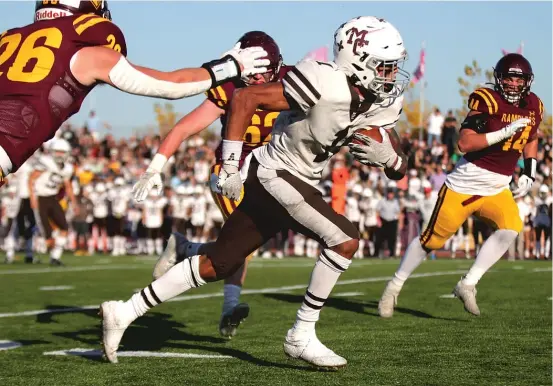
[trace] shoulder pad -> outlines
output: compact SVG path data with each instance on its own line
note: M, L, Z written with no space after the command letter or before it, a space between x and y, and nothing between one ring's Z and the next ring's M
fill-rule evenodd
M543 120L545 111L543 103L541 100L535 93L531 92L529 96L531 98L532 108L534 108L539 111L540 119L541 120Z
M232 81L230 81L218 86L213 88L209 90L205 93L208 99L219 107L225 110L228 108L231 99L233 94L236 89L236 87Z
M478 133L485 133L486 131L487 124L489 117L490 117L488 113L483 113L477 114L467 116L461 125L460 130L466 129L470 129Z
M322 86L321 73L324 66L313 60L306 59L299 62L285 75L281 81L284 87L284 92L295 105L305 112L315 106L321 98Z
M73 20L73 27L76 33L81 38L83 46L103 46L114 50L121 53L123 56L127 56L127 48L124 36L121 30L113 23L109 20L93 14L85 14L77 17Z
M493 90L488 88L479 88L469 95L468 104L469 109L492 115L496 114L499 109L497 93Z

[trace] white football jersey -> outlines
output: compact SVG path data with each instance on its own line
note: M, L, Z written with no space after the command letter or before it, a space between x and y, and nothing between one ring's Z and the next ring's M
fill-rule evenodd
M206 198L204 194L194 197L194 201L192 209L191 222L193 226L199 227L204 225L206 221L207 211L207 202Z
M350 138L356 130L373 125L389 129L394 127L402 110L403 97L381 101L367 101L361 102L358 94L349 83L345 74L333 62L319 62L309 59L300 62L286 74L282 81L285 94L298 106L291 106L292 110L281 112L274 125L271 141L267 145L254 150L254 154L260 164L269 169L285 170L312 185L316 185L321 178L323 170L328 161L342 146L347 144Z
M171 198L172 215L174 218L188 220L190 216L189 215L189 210L192 206L194 201L192 197L188 196L180 196L176 195Z
M143 203L143 208L145 213L144 220L144 226L147 228L161 228L163 221L163 210L168 201L166 197L161 197L159 198L147 198Z
M99 193L94 191L90 193L89 198L93 204L93 216L96 218L106 218L108 215L108 192Z
M11 197L10 196L6 196L2 198L1 204L4 210L5 216L9 219L13 219L17 217L19 211L21 200L19 197L15 196Z
M34 188L37 196L43 197L54 196L58 194L65 181L69 180L73 174L74 170L73 164L67 162L60 166L51 155L40 155L37 159L33 166L33 170L38 170L44 172L35 180Z
M109 190L108 194L108 198L111 203L111 212L114 217L119 218L126 216L131 191L130 187L124 186L120 186Z
M29 179L30 175L33 170L33 165L35 161L32 157L24 163L20 167L15 174L17 181L17 193L19 197L23 199L27 199L30 197L29 192Z
M346 202L345 213L345 217L352 222L360 222L361 214L359 206L359 201L357 198L353 197L347 197Z

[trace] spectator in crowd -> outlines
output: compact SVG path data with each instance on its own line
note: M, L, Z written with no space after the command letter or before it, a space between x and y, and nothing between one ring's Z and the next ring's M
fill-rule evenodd
M398 201L395 196L395 192L391 189L386 192L386 196L378 204L376 209L380 222L380 229L377 236L375 252L379 257L382 257L381 250L383 243L387 242L389 256L393 256L395 252L398 228L398 223L400 212L400 206Z
M457 137L457 121L453 113L453 110L449 110L445 118L443 126L442 139L442 144L446 146L447 153L449 158L451 158L455 152L456 143Z
M440 143L442 135L442 130L444 123L445 119L441 113L439 108L435 107L432 114L429 117L427 123L427 131L428 135L427 142L428 147L431 147L435 140Z

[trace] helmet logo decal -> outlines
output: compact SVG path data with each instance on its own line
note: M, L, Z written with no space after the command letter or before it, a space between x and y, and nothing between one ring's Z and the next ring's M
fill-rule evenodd
M100 7L102 3L102 0L91 0L92 5L98 10Z
M347 42L349 44L353 44L353 51L354 55L361 55L357 52L357 48L361 48L365 46L369 43L365 38L369 31L367 30L358 30L355 26L346 31L346 35L350 36Z

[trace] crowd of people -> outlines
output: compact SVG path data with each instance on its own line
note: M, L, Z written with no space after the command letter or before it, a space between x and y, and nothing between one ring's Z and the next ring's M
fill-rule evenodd
M143 203L136 203L131 196L132 185L146 169L162 140L154 134L115 140L111 134L101 136L89 127L98 119L91 113L92 118L80 129L66 123L55 137L67 140L72 147L71 160L75 166L71 181L79 207L77 214L63 190L59 194L70 228L65 248L79 255L102 253L117 255L134 254L160 255L171 232L177 230L196 242L215 239L224 222L209 190L210 168L214 161L214 152L219 140L216 136L195 136L184 142L163 171L165 188L160 196L153 192ZM425 138L421 141L408 130L400 134L402 149L408 158L408 174L400 181L389 180L381 169L363 165L353 159L345 146L329 163L318 187L326 201L357 226L362 236L357 258L400 256L413 238L418 236L430 220L439 189L460 156L455 144L458 125L451 111L444 118L437 108L428 119ZM537 179L530 194L517 200L524 229L507 254L508 259L549 258L551 251L551 162L552 138L544 135L540 138ZM28 229L16 221L22 198L15 182L24 172L15 174L7 189L3 189L2 212L3 237L7 263L13 261L15 250L26 250L27 258L35 252L46 252L47 245L39 230L33 233L34 245L24 243ZM458 257L473 258L491 230L490 226L473 216L463 225L462 229L447 242L444 248L430 257ZM256 253L261 257L305 256L317 258L320 246L315 241L289 231L274 238ZM119 221L123 226L120 234L114 229ZM49 142L41 150L47 154Z

